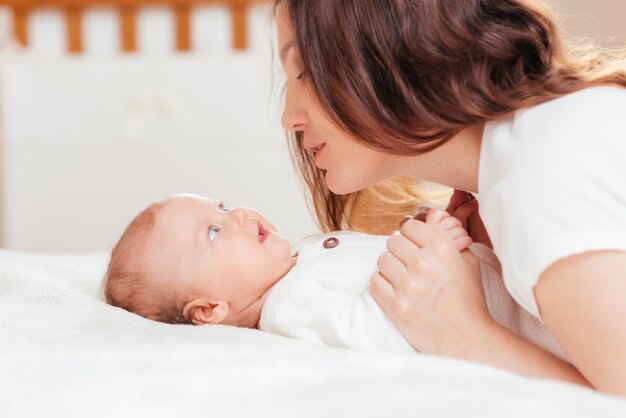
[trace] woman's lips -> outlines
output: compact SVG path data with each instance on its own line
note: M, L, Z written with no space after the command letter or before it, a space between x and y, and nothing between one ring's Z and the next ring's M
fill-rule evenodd
M314 162L318 162L317 161L321 152L325 146L325 143L324 143L319 146L311 149L311 151L313 154L313 156Z

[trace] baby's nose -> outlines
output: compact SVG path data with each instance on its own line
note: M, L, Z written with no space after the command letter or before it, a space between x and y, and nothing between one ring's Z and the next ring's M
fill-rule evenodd
M238 225L243 226L245 225L246 221L246 215L245 211L240 208L236 208L238 209L233 209L231 213L232 217L232 218Z

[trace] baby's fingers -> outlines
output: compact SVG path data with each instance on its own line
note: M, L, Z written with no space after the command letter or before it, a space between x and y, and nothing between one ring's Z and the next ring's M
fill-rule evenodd
M472 238L468 235L467 234L463 234L463 235L456 237L453 241L453 246L460 252L462 252L468 248L473 242Z
M446 210L449 214L453 215L456 210L462 205L474 199L474 196L470 193L458 190L454 190L452 195L448 206Z
M474 199L470 201L459 206L452 214L453 217L457 219L462 223L463 227L467 229L468 220L471 215L478 209L478 201Z

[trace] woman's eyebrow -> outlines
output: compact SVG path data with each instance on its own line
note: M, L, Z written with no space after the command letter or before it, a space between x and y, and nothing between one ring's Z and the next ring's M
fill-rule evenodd
M280 55L280 61L284 63L288 54L289 50L295 46L295 39L291 39L281 48Z

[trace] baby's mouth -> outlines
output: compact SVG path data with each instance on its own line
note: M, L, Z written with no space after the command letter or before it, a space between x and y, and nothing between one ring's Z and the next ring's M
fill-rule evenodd
M263 228L262 224L259 221L258 227L259 227L258 232L258 236L259 244L260 242L262 245L269 235L270 231Z

